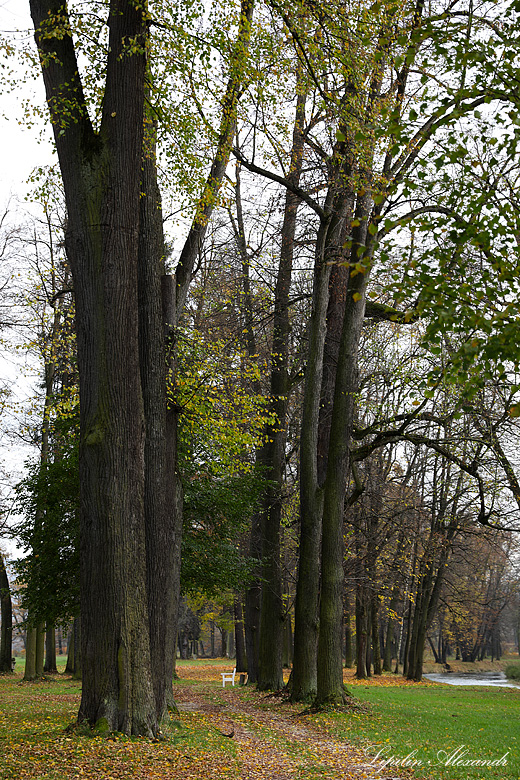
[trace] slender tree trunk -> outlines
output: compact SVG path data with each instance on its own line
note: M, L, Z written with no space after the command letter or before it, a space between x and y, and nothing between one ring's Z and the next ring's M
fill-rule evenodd
M239 595L235 595L234 603L235 631L236 668L238 672L247 672L247 659L245 647L243 616L242 603Z
M433 642L430 637L429 635L427 638L431 649L434 656L434 662L436 663L440 663L440 659L436 648Z
M168 362L171 349L168 342L169 330L175 321L173 279L164 278L164 243L161 202L157 178L154 142L150 140L145 147L142 161L138 265L139 339L140 372L146 430L145 435L145 473L144 494L147 588L152 674L158 722L164 718L168 707L174 706L172 686L177 629L176 625L180 575L178 553L182 523L176 498L176 425L168 426ZM153 137L155 130L149 122L149 133Z
M28 625L27 629L26 648L26 658L24 678L25 681L31 681L37 678L36 668L37 634L37 628L34 626Z
M37 626L36 641L35 666L36 677L40 678L44 676L44 660L45 638L45 624L40 622Z
M74 623L70 630L68 635L67 646L67 660L65 669L65 673L69 674L73 674L74 670L74 644L75 646L74 637Z
M82 678L82 640L81 642L82 625L81 618L74 619L73 630L74 639L73 646L73 675L74 679L81 680Z
M395 583L392 589L392 593L389 606L389 615L387 625L384 654L383 667L383 671L391 671L392 667L392 650L394 643L394 632L395 620L393 616L396 612L399 603L400 587L398 583Z
M292 614L288 613L284 624L283 645L283 668L291 668L293 657L293 637L291 615Z
M350 669L353 665L353 645L351 621L350 604L350 597L346 593L345 598L344 627L345 625L345 667Z
M370 603L371 613L372 643L373 657L374 675L382 675L381 660L381 655L379 639L379 607L377 594L371 594L371 605Z
M323 504L323 491L318 488L318 470L317 455L320 402L329 287L330 267L325 260L325 251L330 219L323 218L317 237L313 293L313 306L309 326L309 340L305 378L300 444L300 531L299 560L295 607L294 650L291 697L293 701L314 701L317 689L317 660L318 618L320 583L320 554Z
M8 578L4 560L0 552L0 617L1 621L0 634L0 674L11 673L12 653L12 602Z
M296 223L299 200L291 191L287 190L285 199L284 218L281 233L281 250L274 296L273 335L271 352L270 409L275 421L267 423L264 435L265 445L259 450L257 460L268 481L260 512L261 534L262 582L260 606L260 626L258 648L258 686L260 690L278 689L283 686L282 662L284 615L280 550L282 495L285 465L286 419L289 396L289 349L290 333L289 300L292 272ZM294 187L298 185L302 166L304 142L303 130L305 119L304 113L306 96L303 89L298 89L289 178ZM249 281L248 266L249 262L246 245L238 176L237 179L237 213L238 223L237 238L243 261L245 284ZM249 353L256 353L251 318L251 304L249 286L244 291Z
M366 615L366 607L363 589L359 585L356 589L356 677L359 679L367 678L366 661L367 636Z

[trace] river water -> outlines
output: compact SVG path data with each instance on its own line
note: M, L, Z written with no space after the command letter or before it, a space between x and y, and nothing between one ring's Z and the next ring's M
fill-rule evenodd
M450 685L481 686L507 687L520 688L519 684L512 681L508 680L503 672L469 673L461 674L451 673L436 673L423 675L424 678L434 682L450 684Z

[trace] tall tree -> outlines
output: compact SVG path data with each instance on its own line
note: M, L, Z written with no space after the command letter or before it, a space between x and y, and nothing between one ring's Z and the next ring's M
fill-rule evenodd
M80 471L81 518L81 590L83 689L79 720L110 730L155 737L166 703L155 701L150 652L144 511L144 416L139 363L137 275L140 177L143 136L147 4L120 0L110 1L108 23L109 35L102 114L98 130L93 127L81 80L66 3L56 0L31 0L30 5L64 188L67 210L66 246L75 286L81 415Z

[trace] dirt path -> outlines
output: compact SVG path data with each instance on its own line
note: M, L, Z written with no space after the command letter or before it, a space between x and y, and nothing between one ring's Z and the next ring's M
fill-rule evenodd
M220 688L216 696L214 688L206 693L176 684L175 695L180 712L203 712L216 730L233 741L241 771L241 777L245 780L283 780L287 778L297 780L320 778L328 780L401 780L414 776L403 770L399 775L392 769L386 769L375 762L362 751L341 740L337 740L290 706L273 700L266 706L269 700L256 696L252 699L246 699L233 687Z

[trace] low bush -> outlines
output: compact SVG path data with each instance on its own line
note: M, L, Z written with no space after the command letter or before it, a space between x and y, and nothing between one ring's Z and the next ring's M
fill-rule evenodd
M505 674L508 679L520 680L520 663L509 663L505 668Z

